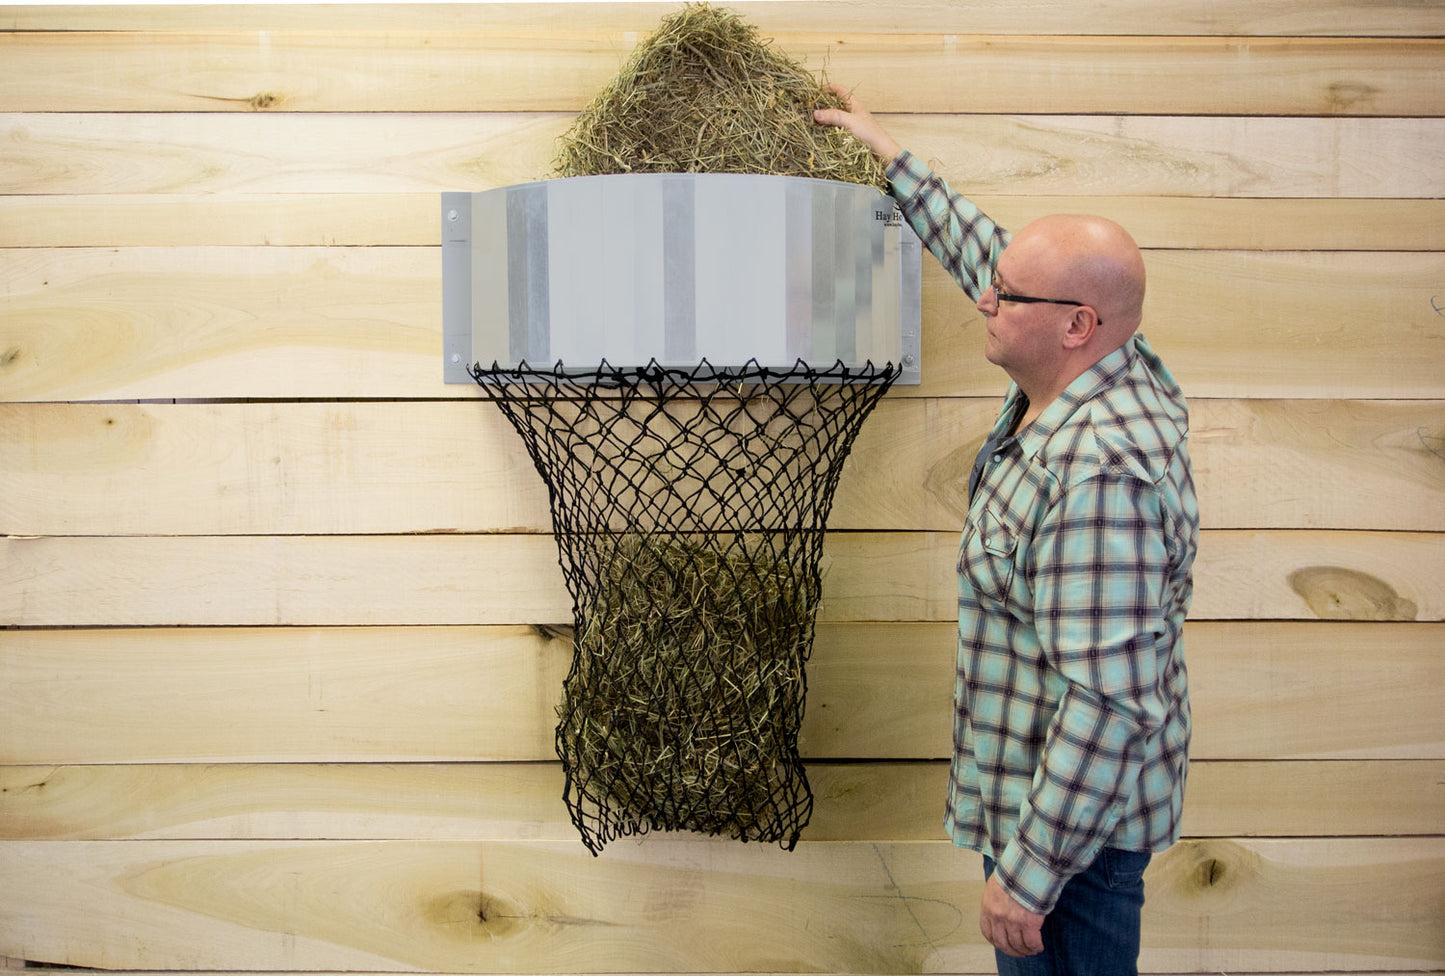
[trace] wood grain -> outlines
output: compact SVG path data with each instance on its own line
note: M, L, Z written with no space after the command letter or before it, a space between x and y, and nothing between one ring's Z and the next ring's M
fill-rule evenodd
M950 0L895 0L882 16L872 3L848 2L823 5L803 0L748 4L744 15L764 32L1029 33L1140 35L1385 36L1424 37L1445 35L1445 18L1434 4L1403 0L1321 0L1304 10L1291 0L1214 0L1206 8L1191 0L1117 0L1104 9L1083 8L1066 0L974 0L964 6ZM255 5L10 5L0 9L0 29L39 31L65 30L180 31L213 30L333 30L338 18L354 31L523 30L546 33L550 25L565 23L570 29L611 32L649 32L663 16L681 6L683 2L604 2L593 3L509 2L466 5L422 3Z
M1205 527L1264 527L1289 523L1289 527L1426 528L1445 526L1445 415L1434 421L1434 401L1192 400L1190 450Z
M613 79L638 40L636 33L569 28L541 31L473 30L368 32L335 29L324 33L281 30L195 33L134 31L0 33L0 106L25 112L237 111L400 112L580 111ZM771 39L777 48L815 71L826 64L829 76L858 87L875 110L939 113L1074 113L1314 116L1419 116L1436 114L1445 90L1438 64L1445 53L1445 40L1418 38L1131 37L947 34L835 33L780 33Z
M408 403L143 404L0 404L0 492L9 500L0 529L14 535L240 535L551 531L547 492L516 433L492 405L468 401ZM1190 447L1205 528L1327 528L1428 531L1445 524L1445 409L1436 401L1197 400L1192 403ZM997 399L887 398L865 424L845 467L829 524L835 530L957 530L965 518L967 473L998 408Z
M237 841L4 842L0 847L0 908L10 920L0 950L40 960L109 968L422 970L483 972L684 971L969 972L984 968L990 955L974 922L982 879L978 857L945 842L805 844L790 854L759 845L653 838L615 844L595 860L577 842L309 842ZM1445 842L1438 838L1191 841L1155 859L1147 876L1142 969L1157 971L1423 968L1445 961L1445 935L1436 924L1445 905Z
M172 248L0 249L0 401L157 398L430 398L481 397L469 385L443 384L441 373L441 275L438 249L407 247L351 248ZM1445 372L1438 368L1438 284L1445 262L1438 252L1276 252L1149 251L1150 296L1145 307L1145 331L1191 397L1440 398L1445 395ZM1007 383L1002 373L982 357L983 317L931 257L923 273L923 385L898 388L898 396L1000 396Z
M577 840L563 801L563 774L558 762L526 763L415 763L0 766L0 839L71 840L102 839ZM1445 761L1216 762L1195 760L1190 768L1184 827L1185 837L1434 835L1445 813ZM803 838L807 841L916 841L945 839L941 814L948 772L946 761L849 763L809 762L806 773L816 802Z
M48 970L55 973L56 968L37 963L27 966L24 960L12 960L0 959L0 972L18 971L27 969L35 976ZM209 976L209 974L196 971L175 970L155 971L132 970L127 972L128 976ZM1351 976L1398 976L1398 971L1392 973L1380 972L1350 971ZM990 976L997 971L987 967L975 973L954 973L950 976ZM274 976L270 973L233 971L236 976ZM350 973L335 972L329 973L315 972L307 976L351 976ZM1232 970L1229 976L1264 976L1264 974ZM715 976L755 976L755 974L736 973L732 974L719 973ZM692 974L657 974L657 976L692 976ZM811 976L811 974L776 974L776 976ZM460 974L438 974L438 976L460 976ZM1206 973L1197 976L1216 976L1216 974ZM1428 970L1424 972L1437 973L1441 971Z
M1142 328L1191 397L1439 397L1436 339L1442 301L1430 281L1438 280L1439 253L1394 254L1377 269L1391 284L1380 288L1371 273L1366 282L1349 269L1373 257L1340 253L1185 251L1151 251L1144 257L1150 281ZM922 358L924 382L918 393L976 394L991 388L998 373L977 350L983 334L983 317L950 278L935 270L931 259L926 259L923 286L925 317ZM1390 347L1402 340L1412 356L1400 355ZM1381 331L1360 329L1359 322L1379 322Z
M408 536L228 537L8 537L0 540L0 623L11 626L527 624L569 623L572 615L551 537L539 535L412 535ZM1445 550L1439 533L1215 530L1203 532L1195 573L1194 619L1434 621L1445 617L1445 600L1435 583L1445 576ZM824 581L819 619L831 621L942 621L956 618L956 532L829 533L823 559Z
M554 758L555 707L571 652L565 632L521 627L283 628L56 629L0 631L0 763L541 761ZM1439 654L1445 624L1189 622L1185 627L1194 717L1193 755L1199 759L1445 759L1445 719L1436 705L1445 662ZM956 624L820 624L810 664L808 705L798 744L806 759L947 759L951 754Z
M0 196L0 247L379 246L440 246L439 198L434 192L276 194L223 192L214 194L36 194ZM1017 196L986 194L973 197L977 205L1006 226L1016 227L1048 213L1101 213L1125 225L1143 248L1152 249L1409 251L1445 249L1445 200L1222 198L1114 196Z
M133 113L1 113L0 184L24 194L392 193L484 190L549 176L557 140L572 120L567 113ZM956 187L975 195L1112 195L1269 198L1437 198L1445 196L1445 178L1437 162L1445 118L1318 118L1079 115L897 115L882 120L902 143L938 169Z
M1435 624L1316 622L1266 623L1247 622L1197 623L1186 623L1186 652L1190 673L1191 700L1201 710L1196 713L1191 754L1203 758L1260 759L1367 758L1445 758L1445 715L1420 692L1407 690L1408 683L1422 680L1433 684L1435 671L1445 665L1439 652L1445 629ZM1378 662L1379 670L1362 666L1362 662Z
M1415 561L1437 580L1434 548L1445 561L1445 550L1433 534L1359 533L1285 533L1221 531L1203 533L1196 568L1196 598L1190 613L1194 619L1255 619L1275 613L1265 608L1278 606L1286 615L1302 619L1402 621L1439 619L1432 594L1434 583L1421 585L1402 578L1398 569Z
M56 968L37 963L27 966L24 960L10 960L0 959L0 971L22 970L29 969L33 976L40 976L35 970L56 972ZM177 970L155 971L131 970L127 976L210 976L201 972ZM1391 973L1382 972L1350 971L1352 976L1398 976L1398 971ZM954 973L950 976L991 976L997 970L986 968L974 973ZM1263 974L1232 970L1229 976L1263 976ZM326 973L316 972L308 976L351 976L351 974L338 972ZM253 972L236 972L234 976L271 976L263 973ZM717 976L755 976L755 974L736 973L732 974L718 972ZM691 976L691 974L657 974L657 976ZM811 974L777 974L777 976L811 976ZM438 974L438 976L460 976L460 974ZM1211 973L1204 973L1197 976L1217 976ZM1439 973L1437 969L1424 972Z

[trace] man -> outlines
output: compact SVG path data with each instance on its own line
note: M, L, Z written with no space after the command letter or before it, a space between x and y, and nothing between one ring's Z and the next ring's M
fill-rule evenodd
M1198 516L1186 443L1187 411L1178 385L1138 330L1146 273L1138 247L1123 228L1103 218L1060 215L1041 218L1011 237L897 144L848 92L835 86L846 107L815 112L816 123L844 127L882 158L902 213L985 316L985 356L1012 378L1004 406L973 467L959 559L959 653L954 754L945 822L954 843L983 852L986 878L979 927L996 950L1000 973L1137 973L1144 870L1152 854L1178 839L1191 730L1181 629L1191 599Z

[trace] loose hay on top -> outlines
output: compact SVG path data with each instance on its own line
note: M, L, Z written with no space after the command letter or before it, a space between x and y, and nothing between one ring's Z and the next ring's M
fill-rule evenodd
M866 184L888 191L883 166L869 149L842 129L815 125L811 117L814 108L842 107L839 99L801 65L758 37L756 29L730 10L699 4L688 6L662 22L657 30L637 47L619 75L577 118L562 140L554 169L559 177L625 173L668 172L754 173L819 178Z

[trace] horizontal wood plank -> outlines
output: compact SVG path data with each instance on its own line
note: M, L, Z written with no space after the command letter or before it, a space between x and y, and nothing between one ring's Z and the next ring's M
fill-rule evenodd
M25 960L13 959L0 959L0 972L27 970L33 976L51 976L69 971L64 967L50 966L43 963L27 964ZM126 976L212 976L198 971L173 970L157 971L129 970ZM241 972L232 970L229 976L301 976L294 971ZM1350 976L1400 976L1400 971L1388 972L1350 970ZM997 971L992 968L983 968L974 973L953 972L949 976L991 976ZM333 972L310 972L306 976L354 976L350 973ZM1263 974L1232 970L1228 976L1263 976ZM1218 976L1217 971L1194 974L1172 974L1172 976ZM718 973L714 976L758 976L758 974L736 973ZM1416 973L1437 974L1445 971L1437 970L1412 970ZM813 976L813 974L771 974L771 976ZM656 976L695 976L695 974L656 974ZM1158 976L1153 972L1144 970L1142 976ZM460 974L437 974L437 976L460 976Z
M358 112L580 111L610 84L639 40L636 33L578 29L569 24L544 31L466 30L165 32L128 31L0 33L0 105L13 112L231 111ZM1311 116L1422 116L1439 114L1445 86L1438 64L1445 55L1445 40L1421 38L1319 38L845 33L828 32L773 35L773 46L815 71L826 65L829 76L858 87L875 110L938 113L1072 113Z
M1204 527L1340 527L1425 530L1445 525L1445 415L1435 422L1434 401L1214 400L1190 401L1190 450ZM1398 505L1411 513L1385 517L1382 511Z
M1434 253L1375 255L1335 253L1187 251L1149 251L1145 257L1149 281L1142 328L1190 397L1360 397L1439 398L1439 333L1443 304L1431 282L1440 280L1435 265L1445 257ZM925 257L924 285L923 384L917 391L974 394L991 388L999 372L982 356L983 318L954 283ZM1366 286L1356 276L1360 265L1378 262L1378 275ZM1359 329L1359 322L1380 322L1390 338Z
M1273 617L1275 607L1292 619L1405 621L1439 619L1433 595L1436 566L1445 574L1445 547L1435 533L1317 532L1286 532L1217 530L1203 532L1195 568L1195 598L1190 613L1192 619L1264 619ZM1415 582L1399 571L1414 560L1431 583Z
M27 971L33 976L46 976L70 971L63 967L49 966L43 963L27 964L25 960L12 960L0 959L0 972ZM126 976L211 976L207 972L177 970L152 971L130 970ZM264 974L257 972L244 972L230 971L231 976L283 976L275 971L268 971ZM1400 976L1399 971L1391 973L1351 971L1350 976ZM986 969L975 974L954 973L949 976L989 976L996 970ZM352 973L312 973L307 976L352 976ZM1235 970L1229 976L1263 976L1260 974L1239 972ZM715 976L756 976L756 974L735 973L731 974L720 973ZM774 974L774 976L811 976L811 974ZM693 974L657 974L657 976L693 976ZM1214 972L1196 976L1218 976ZM284 976L300 976L293 971ZM454 976L454 974L437 974L437 976ZM1438 973L1435 969L1421 972ZM1155 976L1146 972L1144 976Z
M101 113L0 113L6 152L0 156L0 185L23 194L385 193L484 190L550 176L557 141L573 118L567 113ZM1438 165L1438 148L1445 135L1445 118L1332 118L900 114L882 120L902 143L936 165L955 187L976 195L1111 195L1272 198L1437 198L1445 196L1445 174Z
M565 631L512 627L347 628L242 628L0 630L0 763L540 761L554 758L555 710L572 650ZM1198 759L1445 759L1445 723L1435 693L1445 675L1445 624L1189 622L1185 634L1194 714L1193 755ZM956 624L822 624L808 665L809 696L798 745L807 759L942 759L951 755Z
M1032 0L1026 5L1000 0L976 0L963 6L952 0L896 0L884 8L857 2L821 4L805 0L748 4L741 12L764 32L1018 33L1143 35L1434 36L1445 34L1445 17L1436 5L1409 0L1321 0L1304 9L1291 0L1214 0L1205 8L1193 0L1116 0L1104 8L1083 8L1066 0ZM575 30L648 33L665 15L682 6L682 0L663 2L599 2L539 2L467 4L434 3L242 4L125 4L9 5L0 9L0 29L38 31L332 30L339 21L353 30L536 30L562 23Z
M732 841L650 839L615 843L594 860L579 843L174 841L0 842L0 910L11 922L0 936L0 950L13 957L104 968L425 970L486 972L677 971L971 972L985 967L991 955L974 921L982 885L980 858L947 843L805 843L793 852ZM1141 968L1157 971L1422 968L1445 962L1445 934L1436 923L1445 907L1445 839L1396 839L1191 841L1156 858L1148 871Z
M3 249L0 259L0 400L273 397L481 397L471 386L441 382L441 265L438 248L197 248ZM1157 250L1145 255L1151 280L1144 329L1191 397L1442 398L1445 387L1437 346L1441 314L1437 285L1445 268L1441 253L1266 252ZM923 262L923 385L898 388L898 395L1001 396L1006 380L982 355L983 317L931 256Z
M439 246L441 242L441 212L437 193L243 194L225 192L217 194L42 194L0 196L0 247L322 246Z
M0 541L0 624L11 626L340 625L571 623L572 613L552 538L542 535L410 535L406 536L227 537L6 537ZM1433 621L1445 618L1445 599L1435 582L1445 577L1445 552L1440 533L1212 530L1201 535L1192 619ZM829 533L822 563L824 578L819 619L833 621L942 621L956 618L957 532L859 533Z
M531 464L521 439L491 404L468 402L402 403L136 404L0 404L0 492L9 502L0 519L0 533L19 535L227 535L551 531L545 485ZM1330 528L1427 531L1445 525L1445 405L1438 401L1193 400L1190 447L1205 528ZM965 520L967 471L997 411L998 400L897 398L883 401L864 426L845 467L829 523L832 529L952 530Z
M441 240L438 197L436 193L276 194L220 193L216 194L0 195L0 247L331 246L440 246ZM1145 249L1410 251L1445 250L1445 199L1348 199L1210 198L1122 196L1016 196L988 194L973 197L981 208L1006 226L1015 227L1049 213L1101 213L1123 224Z
M563 773L556 761L527 763L277 764L0 766L0 839L66 840L89 839L576 840L577 834L563 802ZM1298 837L1435 835L1445 815L1445 761L1368 761L1312 762L1192 762L1183 828L1185 837ZM946 839L941 813L948 774L947 761L926 762L808 763L806 774L816 801L804 841L902 841Z

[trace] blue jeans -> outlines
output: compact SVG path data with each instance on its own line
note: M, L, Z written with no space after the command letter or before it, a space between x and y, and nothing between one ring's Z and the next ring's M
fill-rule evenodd
M1137 976L1137 961L1140 948L1140 921L1144 897L1143 874L1151 858L1151 854L1105 848L1088 868L1067 882L1053 911L1046 916L1042 927L1043 953L1018 959L996 951L999 976ZM985 879L991 876L995 865L992 858L984 857Z

